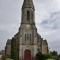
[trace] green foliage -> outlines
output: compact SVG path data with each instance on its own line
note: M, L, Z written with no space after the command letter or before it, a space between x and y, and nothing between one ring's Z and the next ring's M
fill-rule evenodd
M13 59L7 58L4 60L11 60Z
M59 54L55 51L51 52L52 56L57 56Z
M60 60L60 54L59 54L56 60Z
M49 52L48 54L44 54L46 59L51 59L52 57L52 56Z
M45 55L44 55L40 52L39 51L36 55L36 60L46 60Z
M57 60L58 56L58 55L57 51L53 51L49 53L51 54L53 59Z
M41 60L52 59L52 54L48 53L47 54L43 54L40 52L39 51L36 55L36 60Z
M18 55L17 44L16 40L13 38L12 37L11 46L11 58L15 60L18 60Z
M60 54L58 56L60 59Z
M10 55L6 55L2 57L2 60L6 60L7 58L11 58L11 56Z

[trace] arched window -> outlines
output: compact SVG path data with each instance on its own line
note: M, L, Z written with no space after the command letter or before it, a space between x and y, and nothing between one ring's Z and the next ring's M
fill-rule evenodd
M29 22L30 18L30 11L27 11L27 19Z

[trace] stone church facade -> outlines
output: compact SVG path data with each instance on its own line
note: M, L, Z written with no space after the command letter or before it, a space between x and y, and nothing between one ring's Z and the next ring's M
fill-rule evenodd
M14 36L15 40L16 38L17 43L19 46L18 45L19 51L19 60L34 60L35 56L38 52L39 51L43 53L43 54L47 54L48 52L48 44L46 40L42 40L44 39L42 38L41 37L37 32L37 29L35 23L35 8L33 2L33 0L24 0L22 7L22 12L21 21L21 25L17 34L15 35ZM8 49L8 48L7 47L7 49Z

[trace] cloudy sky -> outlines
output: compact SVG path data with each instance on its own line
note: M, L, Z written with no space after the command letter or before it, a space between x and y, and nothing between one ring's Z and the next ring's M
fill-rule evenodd
M42 37L44 38L42 39L47 39L50 50L55 50L59 52L60 54L60 0L32 0L34 1L35 11L35 18L36 26L38 30L38 32L41 36ZM19 25L20 27L21 19L21 9L23 2L23 0L0 0L0 50L4 49L4 48L6 44L7 39L11 39L18 31Z

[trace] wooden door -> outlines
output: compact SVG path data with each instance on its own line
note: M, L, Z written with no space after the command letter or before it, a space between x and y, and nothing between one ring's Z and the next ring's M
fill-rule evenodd
M25 49L24 56L24 60L31 60L31 52L28 48L26 51Z

